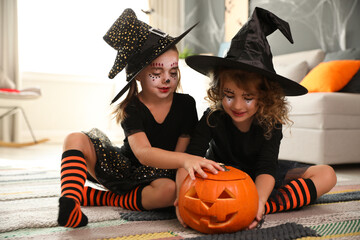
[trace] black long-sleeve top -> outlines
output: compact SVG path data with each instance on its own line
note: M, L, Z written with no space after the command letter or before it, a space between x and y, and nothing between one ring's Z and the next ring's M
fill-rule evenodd
M233 123L231 117L222 111L216 111L210 115L209 120L207 118L211 110L207 109L198 124L191 138L191 140L186 152L192 154L200 156L235 167L249 174L254 181L259 174L270 174L275 178L278 161L278 156L280 144L282 137L282 129L281 125L277 126L272 132L272 136L269 140L265 139L263 128L254 122L248 132L241 132Z

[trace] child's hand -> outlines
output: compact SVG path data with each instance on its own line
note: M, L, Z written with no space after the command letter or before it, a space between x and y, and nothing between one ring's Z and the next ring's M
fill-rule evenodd
M186 159L184 163L184 167L183 168L188 172L191 179L194 180L195 178L195 172L197 172L201 177L206 178L207 174L204 172L202 168L207 168L211 173L216 174L218 173L218 170L223 171L225 170L217 163L211 160L195 156L191 157Z
M182 219L179 212L178 201L178 199L176 199L174 203L174 204L176 211L177 218L179 222L180 222L182 226L186 228L187 226Z
M264 218L265 206L262 202L259 201L259 205L257 214L253 222L249 225L248 229L253 229L259 226L260 223L263 218Z

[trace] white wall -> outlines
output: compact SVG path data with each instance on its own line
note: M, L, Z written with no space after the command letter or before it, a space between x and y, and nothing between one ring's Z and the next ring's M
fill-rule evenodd
M182 58L179 62L179 66L181 73L181 80L182 92L187 93L194 97L196 101L197 110L199 119L208 106L208 102L204 99L207 96L206 91L208 87L209 83L209 78L199 73L188 66L187 66L185 62Z
M61 143L67 134L76 131L84 131L89 130L94 127L98 128L106 133L113 142L121 142L123 139L123 131L121 127L116 124L111 115L112 109L109 104L113 97L121 87L119 83L123 77L119 76L112 80L106 78L102 79L93 79L84 77L72 76L65 76L61 77L57 75L46 74L24 73L22 77L23 81L23 88L32 87L37 87L41 88L42 96L35 100L18 100L0 99L0 105L6 106L19 105L23 107L37 139L50 138L51 142ZM188 93L194 97L197 103L197 107L199 118L208 105L204 98L206 95L206 88L208 84L208 78L200 74L193 70L185 64L184 60L180 60L181 80L183 92ZM31 141L32 139L24 120L20 115L20 142Z
M89 130L94 127L97 127L110 135L114 138L122 138L122 132L121 128L117 127L111 117L111 109L109 104L115 91L115 80L92 79L83 77L69 76L65 76L61 77L56 75L24 73L23 76L23 88L32 87L40 87L43 95L39 98L34 100L18 100L0 99L0 105L15 106L19 105L23 107L37 139L48 138L54 142L62 142L65 136L69 133L75 131ZM20 142L29 141L32 139L24 120L20 115Z

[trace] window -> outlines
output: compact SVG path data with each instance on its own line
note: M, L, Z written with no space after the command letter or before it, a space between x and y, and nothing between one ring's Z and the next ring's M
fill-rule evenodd
M107 31L125 8L132 8L137 15L138 19L148 23L148 16L140 10L148 10L148 0L136 0L128 1L112 0L50 0L18 0L19 48L19 58L20 70L23 72L33 72L93 76L107 76L115 60L117 52L106 43L102 38Z

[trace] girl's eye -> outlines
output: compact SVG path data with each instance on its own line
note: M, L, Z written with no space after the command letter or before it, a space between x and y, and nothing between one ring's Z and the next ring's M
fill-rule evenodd
M173 77L177 77L177 72L172 72L169 74Z
M226 98L231 99L233 99L235 97L231 95L224 94Z
M161 73L153 73L152 75L156 76L160 76Z
M245 102L249 104L249 103L253 101L251 100L254 100L254 98L244 98Z

